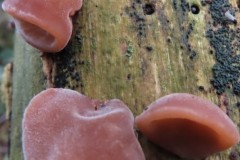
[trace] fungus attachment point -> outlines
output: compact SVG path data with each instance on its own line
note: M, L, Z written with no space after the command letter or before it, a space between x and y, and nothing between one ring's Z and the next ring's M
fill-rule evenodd
M176 93L161 98L147 107L149 108L140 115L136 117L136 124L138 128L144 134L152 141L162 147L178 155L183 158L190 159L198 159L206 157L210 154L224 150L239 142L239 134L236 127L226 114L215 105L209 101L196 96L184 93Z
M2 4L3 10L8 13L12 16L16 26L16 28L19 33L25 40L27 42L31 45L45 52L57 52L63 49L67 44L71 36L72 30L72 24L70 16L72 16L75 12L81 8L82 4L82 0L50 0L46 1L40 0L5 0Z
M67 89L49 89L40 93L32 99L25 111L23 121L23 147L25 160L97 160L144 160L144 154L135 136L133 128L134 118L127 106L121 101L116 99L103 103L97 100L93 100L75 91Z

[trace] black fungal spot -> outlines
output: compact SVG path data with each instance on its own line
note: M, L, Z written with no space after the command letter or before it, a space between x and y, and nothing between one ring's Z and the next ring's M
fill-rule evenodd
M154 49L150 46L146 46L146 49L148 52L152 52L153 50Z
M234 150L230 153L229 158L229 160L239 160L240 157L238 152L235 150Z
M212 50L210 50L210 54L213 54L215 52Z
M127 79L130 80L131 80L132 76L130 73L127 75Z
M206 6L208 4L203 0L201 0L201 4L202 6Z
M240 107L240 102L237 102L236 105L239 109Z
M200 10L199 6L195 4L191 5L191 12L194 14L199 14Z
M209 8L209 12L211 13L214 24L213 27L218 26L216 29L211 27L206 31L206 35L209 40L210 44L213 48L215 54L216 63L213 67L213 78L211 81L211 83L216 90L216 93L220 95L225 92L226 88L232 88L235 95L240 95L240 84L239 80L240 76L240 55L236 54L240 49L240 29L236 28L230 28L229 25L231 25L224 15L226 11L230 11L234 16L235 10L227 0L220 0L218 1L212 1L212 2ZM210 52L213 53L212 49Z
M236 82L235 84L234 82L233 89L234 94L239 95L240 95L240 82Z
M152 15L155 11L155 5L151 3L149 3L145 4L145 6L143 8L144 13L147 15Z
M216 25L227 25L233 23L226 17L225 16L225 12L228 11L234 16L236 11L229 2L228 0L213 0L210 6L209 11L213 19L213 23Z
M134 28L136 29L137 35L140 40L146 38L147 34L146 36L146 30L147 26L146 21L145 14L142 8L143 8L144 2L143 4L142 0L133 0L133 1L130 6L126 7L125 10L125 11L129 17L130 17L134 24ZM140 46L140 41L139 44Z
M168 44L169 43L171 43L171 38L169 36L167 39Z
M193 60L197 57L197 52L194 50L193 49L191 45L190 46L189 38L191 34L193 31L193 30L195 23L193 22L189 24L187 29L185 31L183 35L184 39L184 44L185 44L187 49L189 53L189 57L192 61Z
M238 23L236 19L234 20L233 21L234 25L238 25L236 24Z
M173 0L173 6L174 10L177 10L177 1L175 0Z
M75 35L75 44L71 43L73 42L71 40L66 47L59 53L54 56L54 60L56 68L56 69L53 82L55 87L60 88L64 88L77 89L77 84L81 81L81 77L79 73L78 73L76 69L77 67L81 62L80 60L73 59L75 58L76 50L75 52L76 47L81 53L82 41L81 33L76 31ZM68 82L72 81L71 82L71 83Z
M158 11L157 14L159 21L162 25L161 26L162 30L164 30L167 34L169 30L170 33L171 31L171 25L170 27L171 23L170 20L167 18L169 18L166 14L166 6L162 5L160 5L158 10L156 11Z
M186 50L186 54L187 53L190 60L192 60L196 59L197 55L197 53L191 45L189 39L194 30L195 22L196 21L189 21L188 24L186 23L188 20L188 12L191 11L191 8L189 4L186 0L173 0L173 9L175 10L177 19L180 26L181 38L181 42L180 47L182 50Z
M195 51L191 51L190 54L189 58L192 60L197 56L197 53Z
M199 91L202 91L200 92L204 91L204 87L203 86L200 86L198 87Z
M181 16L186 17L187 13L188 12L190 7L189 8L189 3L185 0L173 0L173 9L177 11L178 15ZM177 4L180 3L179 5Z

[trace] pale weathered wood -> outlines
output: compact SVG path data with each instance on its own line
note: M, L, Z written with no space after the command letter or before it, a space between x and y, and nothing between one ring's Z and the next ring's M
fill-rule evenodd
M40 58L40 53L28 45L18 36L16 36L15 41L14 58L13 81L13 95L11 123L10 148L10 160L19 160L23 159L22 157L21 128L21 124L23 112L25 108L29 102L32 97L44 89L44 80L42 72L42 64Z
M163 0L159 1L153 0L85 0L82 10L73 18L74 22L74 28L72 39L66 48L60 53L48 57L46 61L54 62L51 66L52 71L48 77L53 86L69 88L79 91L93 98L104 99L119 98L125 102L136 116L140 114L146 106L158 98L167 94L175 92L186 92L210 99L228 113L235 123L239 126L239 111L236 104L239 97L235 96L231 89L227 89L224 94L228 100L228 104L222 102L222 96L218 96L210 82L213 77L212 72L212 68L216 61L208 40L205 33L206 33L211 17L208 11L208 5L204 6L197 0ZM42 68L39 55L36 50L28 49L30 48L17 39L14 67L13 110L12 120L11 151L11 155L12 159L19 159L21 152L21 123L22 113L26 105L33 95L44 88ZM173 155L157 147L148 141L142 135L138 135L145 152L147 160L175 160L180 159ZM239 146L207 158L207 160L225 160L229 159L229 155L239 151ZM200 9L200 14L193 14L189 11L184 11L187 1L190 6L195 3ZM234 6L238 6L235 0L228 1Z

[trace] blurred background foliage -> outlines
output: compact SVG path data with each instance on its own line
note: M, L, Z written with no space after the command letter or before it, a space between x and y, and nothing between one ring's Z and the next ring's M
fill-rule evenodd
M3 74L4 68L7 64L11 62L13 57L13 41L14 29L13 23L11 23L10 17L4 13L1 7L0 8L0 84L2 83L3 79ZM2 94L0 91L0 160L7 160L8 151L9 145L8 147L9 141L8 135L9 131L9 121L5 116L5 107L2 98ZM0 0L0 5L2 4L3 0Z

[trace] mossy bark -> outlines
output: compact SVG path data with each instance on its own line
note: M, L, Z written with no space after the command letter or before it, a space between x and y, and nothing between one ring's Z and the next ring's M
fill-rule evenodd
M47 79L51 83L49 86L69 88L79 91L93 98L103 99L108 99L117 98L123 100L129 107L135 115L140 114L146 106L158 98L167 94L175 92L186 92L207 98L220 106L230 117L239 126L239 110L236 105L239 99L230 88L226 89L221 95L217 95L215 89L210 82L213 77L212 69L216 61L214 55L214 51L211 47L205 33L210 26L211 19L208 3L204 6L197 0L170 0L172 1L164 0L160 1L152 0L130 0L126 1L106 0L85 0L83 7L79 13L73 17L74 25L73 35L71 40L66 48L62 52L48 56L44 61L51 61L51 65L45 67L52 72L45 71ZM21 124L22 114L30 99L49 84L44 81L40 56L38 52L17 38L16 40L13 79L13 100L11 136L11 159L19 160L22 154L21 149ZM141 143L148 160L175 160L180 159L175 156L162 150L151 143L143 136L139 134L139 139ZM233 154L238 154L239 145L226 151L207 158L207 160L226 160ZM200 9L199 14L193 14L189 8L193 5ZM233 0L228 1L234 6L237 6L237 2ZM42 63L45 65L50 63Z

